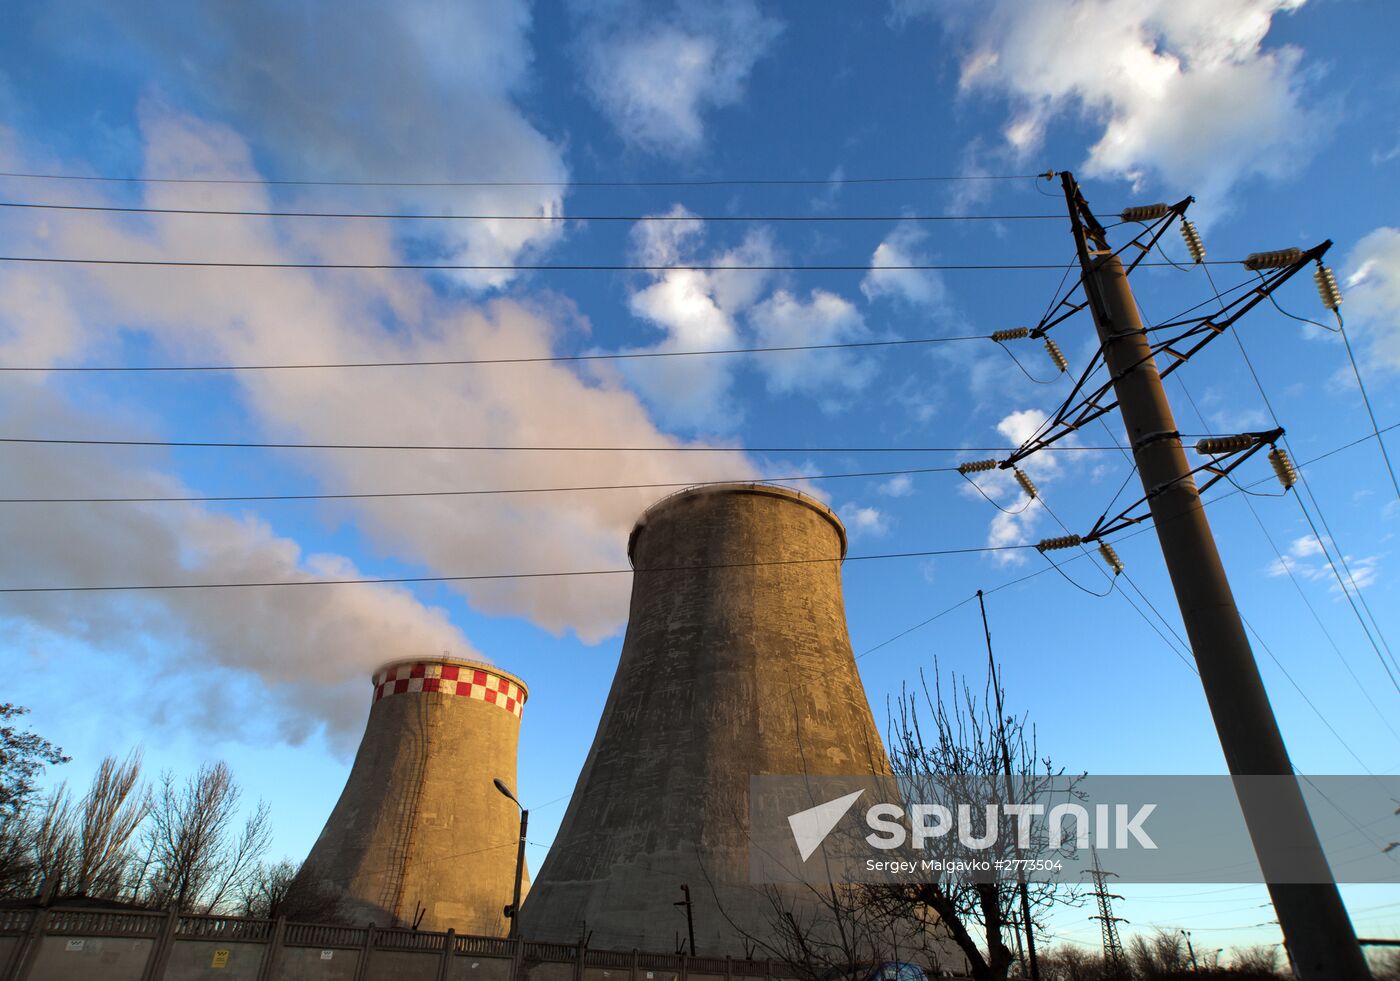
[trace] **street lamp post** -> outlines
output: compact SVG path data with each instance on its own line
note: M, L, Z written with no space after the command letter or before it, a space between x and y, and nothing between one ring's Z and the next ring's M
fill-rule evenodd
M1181 932L1185 939L1192 967L1193 972L1199 972L1199 970L1191 940L1191 935L1190 930L1182 929Z
M526 840L528 825L528 810L524 808L504 782L497 778L492 782L499 792L514 803L520 811L520 824L513 897L512 903L505 908L505 914L510 920L508 937L516 940L519 936L519 918Z

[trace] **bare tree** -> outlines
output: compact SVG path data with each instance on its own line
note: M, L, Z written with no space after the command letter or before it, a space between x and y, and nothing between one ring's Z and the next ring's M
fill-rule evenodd
M261 800L249 813L240 829L237 825L242 793L228 766L222 762L203 765L197 774L180 784L170 771L163 774L152 796L147 842L151 853L152 879L149 896L159 906L173 905L184 911L213 912L233 902L268 846L270 835L268 807Z
M1155 979L1175 977L1185 972L1189 965L1185 944L1179 929L1159 929L1149 936L1138 935L1131 938L1125 951L1135 976L1151 981Z
M1119 977L1116 971L1107 966L1101 953L1094 952L1069 945L1063 945L1040 953L1039 963L1042 981L1116 981Z
M1238 974L1272 977L1277 975L1280 963L1279 950L1276 946L1259 945L1235 950L1232 959L1232 972Z
M31 823L33 837L31 842L33 875L30 892L44 891L51 895L62 889L64 883L71 880L77 852L77 834L72 799L64 782L52 790L37 807Z
M945 695L935 662L933 686L922 673L919 691L903 690L892 718L890 762L909 799L946 806L951 812L985 816L992 804L1043 802L1054 793L1073 795L1076 781L1039 754L1035 732L1024 717L998 716L1003 694L995 689L991 671L980 698L966 682L951 674L951 692ZM909 915L919 907L934 911L966 958L971 975L979 981L1002 981L1019 958L1022 915L1021 884L1006 874L975 875L947 872L930 881L888 887L874 894L892 916ZM1025 845L1016 822L1003 806L997 812L998 827L982 829L992 844L973 850L952 833L934 838L924 851L945 868L964 866L974 858L1012 869L1023 856L1046 860L1069 852L1049 848L1048 827L1032 824ZM1024 886L1033 924L1055 904L1077 902L1074 889L1040 880Z
M139 785L141 766L140 751L133 751L120 764L112 755L103 759L87 794L78 806L77 846L71 882L66 885L79 894L104 898L116 898L122 890L132 863L131 840L149 812L149 797Z
M873 900L870 885L806 881L781 887L769 884L761 890L769 908L759 933L750 929L758 924L742 924L726 914L726 918L757 954L783 963L785 976L808 981L862 981L876 965L915 957L937 969L937 945L928 943L927 930L938 932L936 924L903 921L889 916L884 904Z
M282 916L304 922L331 923L340 922L343 917L342 902L338 895L307 878L298 880L300 864L284 859L274 863L259 863L239 888L238 901L242 915L269 919Z
M284 914L283 909L299 868L297 864L287 859L272 863L259 863L239 890L238 901L241 914L246 916L271 919Z

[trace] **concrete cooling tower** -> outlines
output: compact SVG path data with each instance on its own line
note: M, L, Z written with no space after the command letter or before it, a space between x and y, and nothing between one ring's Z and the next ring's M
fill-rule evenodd
M773 908L749 882L747 826L750 775L889 775L890 769L853 659L844 614L840 567L846 546L845 528L829 507L788 488L751 484L732 484L680 492L649 508L633 530L628 551L634 570L629 624L607 704L563 822L522 911L522 934L532 940L574 942L587 933L592 947L670 951L686 930L680 883L690 885L698 954L744 956L745 944L730 919L760 933Z
M522 681L494 667L448 657L391 663L374 676L373 701L366 729L344 790L299 874L298 885L342 900L341 913L348 922L419 928L505 936L509 922L502 913L513 897L519 818L517 807L493 787L494 778L515 789L519 726L528 691Z

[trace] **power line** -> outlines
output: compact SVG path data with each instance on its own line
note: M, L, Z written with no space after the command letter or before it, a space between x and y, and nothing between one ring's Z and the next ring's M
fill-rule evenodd
M218 495L63 498L0 498L0 504L109 503L176 503L205 502L334 500L501 495L699 487L752 482L777 483L924 474L957 471L955 467L930 468L764 477L725 480L594 485L423 491L315 494Z
M1381 435L1400 424L1393 424L1383 428L1378 426L1375 417L1371 413L1372 435L1352 442L1307 461L1297 465L1300 485L1311 499L1320 521L1337 554L1337 559L1346 573L1346 579L1351 583L1351 590L1348 589L1322 535L1318 532L1301 494L1295 490L1294 496L1304 517L1307 522L1320 549L1350 606L1357 620L1393 685L1400 691L1400 683L1397 679L1376 641L1376 637L1380 638L1381 645L1390 656L1392 663L1396 663L1395 658L1367 601L1352 573L1343 551L1332 532L1318 499L1312 488L1306 473L1306 465L1329 456L1334 453L1374 438L1380 446L1384 456L1385 450ZM1248 371L1275 426L1279 426L1279 417L1245 346L1239 330L1231 331ZM1203 271L1220 306L1224 309L1224 303L1209 269L1205 267ZM1364 609L1375 631L1374 637L1360 611ZM1282 441L1286 450L1293 452L1287 437L1283 436ZM1280 554L1280 560L1287 569L1287 563ZM1362 384L1358 373L1357 377L1358 385ZM1339 312L1337 322L1342 323ZM1386 456L1387 466L1390 459ZM1350 355L1350 347L1348 343L1348 351ZM1367 400L1368 413L1370 408Z
M1395 470L1384 442L1381 437L1372 404L1361 376L1350 340L1346 330L1340 310L1334 310L1351 367L1369 419L1372 425L1373 433L1398 500L1400 497L1400 482L1398 482Z
M1001 181L1048 179L1054 175L1053 170L1038 174L998 175L954 175L880 176L833 179L753 178L622 180L552 180L498 179L418 181L366 179L255 179L233 178L144 177L27 172L0 172L0 177L18 179L127 184L182 184L205 185L272 186L416 187L423 188L476 187L654 187L713 186L811 186L920 183L926 182Z
M561 271L592 272L664 272L668 271L729 272L784 271L788 272L961 271L1061 270L1063 266L1057 263L1026 263L896 264L875 266L865 263L796 265L782 264L729 265L723 264L675 264L671 265L554 263L475 264L465 263L244 262L234 261L131 259L0 255L0 262L44 264L147 267L247 269L290 269L388 271L479 271L538 272ZM1215 265L1235 265L1239 260L1205 260ZM1141 262L1139 266L1163 266L1171 263Z
M316 443L286 443L239 441L202 441L0 437L0 444L95 445L104 446L265 449L402 450L508 452L610 452L757 453L865 453L1008 452L1012 447L929 446L925 447L832 447L657 446L555 446ZM1119 447L1083 446L1045 447L1056 452L1074 452L1114 450Z
M1245 494L1244 502L1304 604L1328 640L1341 663L1367 701L1389 731L1400 739L1400 735L1391 725L1342 653L1299 583L1288 560L1280 550L1262 520L1251 498L1252 494L1231 479L1232 485ZM1241 610L1242 621L1295 690L1346 750L1367 773L1371 771L1299 684ZM1208 426L1203 414L1181 375L1176 375L1178 384L1203 428ZM1265 401L1276 425L1280 425L1266 396ZM1253 367L1246 355L1246 362L1253 373ZM1214 290L1213 277L1208 277ZM1264 390L1259 386L1261 396Z
M583 362L617 360L740 355L907 346L990 339L989 335L959 335L954 336L877 340L805 345L794 345L704 350L660 351L644 351L504 358L452 359L357 362L294 363L195 365L0 366L0 372L64 372L68 373L159 372L215 372L400 367L457 366Z
M408 220L559 222L655 222L700 221L712 223L761 222L772 223L804 222L825 223L1002 221L1063 219L1059 214L1002 214L918 215L891 214L823 215L701 215L686 213L654 214L454 214L281 210L277 211L263 210L143 207L12 201L0 201L0 208L55 211L166 215L236 217Z
M248 582L141 584L78 586L0 587L0 593L111 592L160 591L307 586L399 584L513 580L615 575L705 571L719 569L798 565L898 559L1009 551L1035 547L1030 545L972 547L858 555L835 559L825 557L665 567L635 570L631 568L515 573L474 574L442 576L287 580Z

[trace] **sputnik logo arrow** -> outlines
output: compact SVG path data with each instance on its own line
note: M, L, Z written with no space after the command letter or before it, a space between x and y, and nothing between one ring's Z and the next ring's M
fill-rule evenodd
M860 790L789 816L788 821L801 857L804 862L811 856L864 792Z

